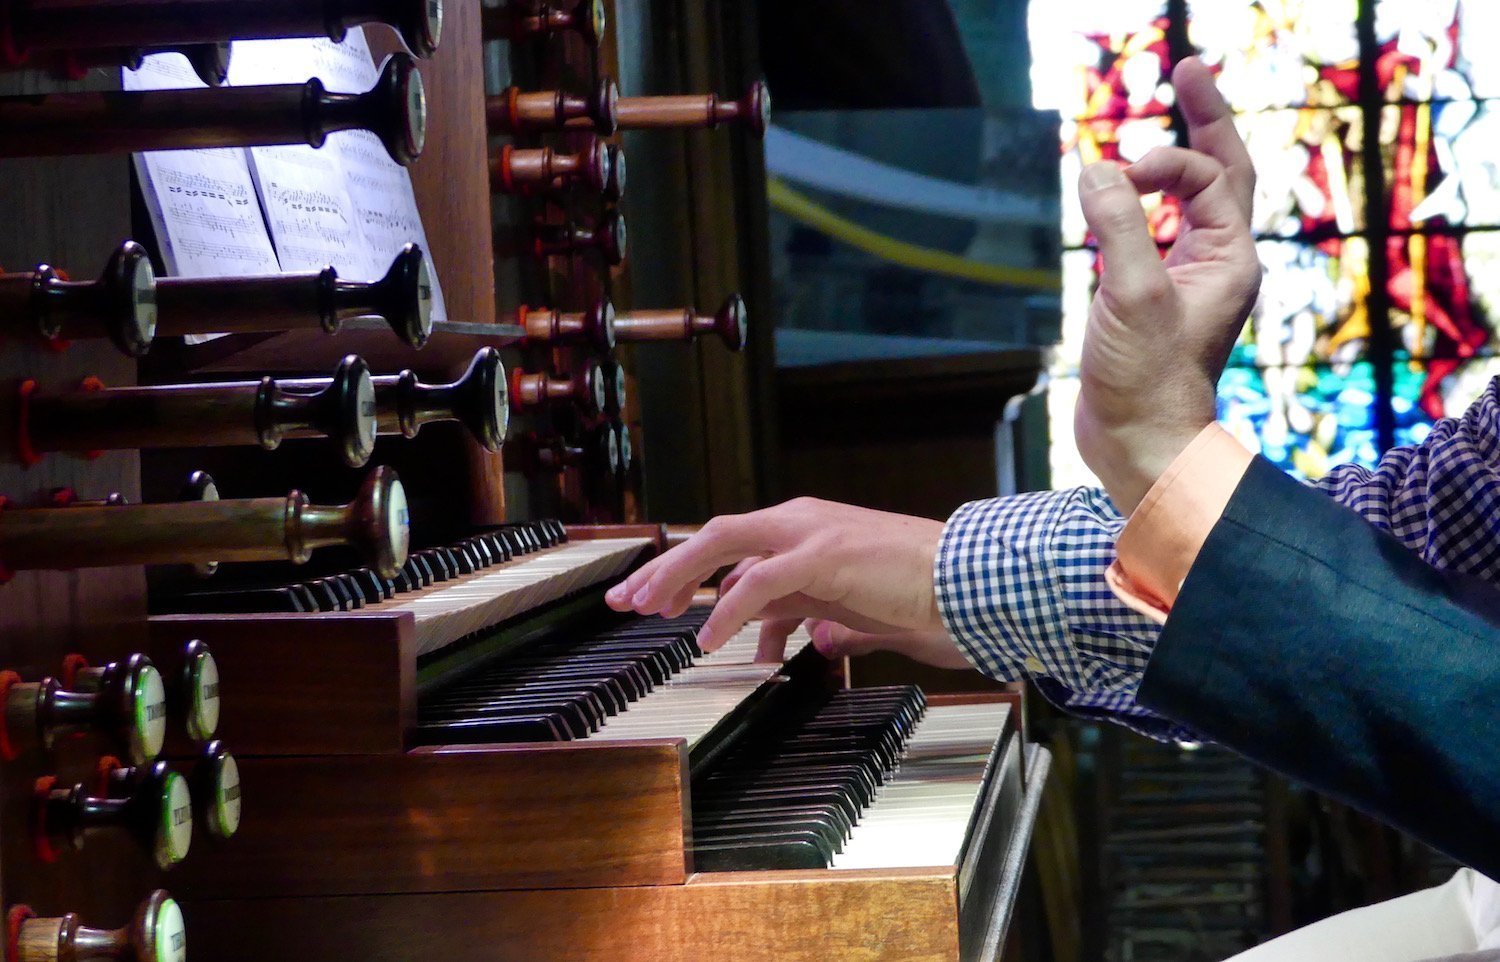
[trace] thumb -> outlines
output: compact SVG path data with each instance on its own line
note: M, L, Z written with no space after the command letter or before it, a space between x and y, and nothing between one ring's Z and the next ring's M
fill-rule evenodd
M1079 195L1086 221L1097 238L1104 263L1100 286L1115 310L1130 313L1132 308L1150 306L1171 284L1155 242L1150 235L1139 192L1118 166L1108 161L1087 165L1080 176Z

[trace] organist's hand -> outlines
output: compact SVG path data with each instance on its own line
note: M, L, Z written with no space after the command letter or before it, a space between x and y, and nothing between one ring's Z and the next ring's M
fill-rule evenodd
M943 632L933 584L933 567L944 523L802 497L781 505L751 513L713 518L685 543L647 563L606 594L606 601L615 610L674 616L687 609L696 590L724 566L739 565L698 638L706 651L716 650L754 617L792 625L809 618L825 619L854 630L879 635Z
M1074 430L1082 457L1100 477L1117 507L1128 515L1172 461L1215 416L1215 385L1255 298L1262 274L1249 227L1254 181L1250 157L1208 69L1193 57L1180 63L1172 76L1179 104L1188 123L1192 149L1158 147L1124 170L1107 161L1089 165L1080 178L1080 197L1085 215L1099 242L1104 268L1091 308L1081 359L1081 390ZM1150 235L1139 196L1159 190L1182 201L1184 225L1164 261Z
M953 669L971 669L972 665L946 630L922 631L860 632L830 621L811 619L804 623L816 649L827 658L854 657L881 651L892 652L935 667ZM767 648L778 644L776 634L770 635L763 626L761 640L763 656ZM781 635L779 641L781 649L772 649L772 660L777 660L784 650L786 635ZM765 626L780 625L775 622L765 622Z

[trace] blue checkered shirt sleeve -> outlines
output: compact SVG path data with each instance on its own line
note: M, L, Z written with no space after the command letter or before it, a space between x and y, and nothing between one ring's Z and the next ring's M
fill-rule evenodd
M1030 676L1046 698L1077 715L1114 720L1152 737L1190 739L1193 735L1136 704L1136 692L1159 633L1159 626L1121 603L1108 588L1103 573L1114 557L1114 541L1126 522L1101 489L1076 488L967 503L949 518L935 563L934 579L944 624L977 669L1002 681ZM1500 583L1500 378L1460 418L1439 420L1421 444L1389 450L1373 470L1351 465L1337 467L1315 485L1440 568L1460 571Z

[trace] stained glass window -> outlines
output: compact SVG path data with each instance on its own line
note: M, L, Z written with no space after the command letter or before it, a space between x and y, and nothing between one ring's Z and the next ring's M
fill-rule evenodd
M1138 160L1156 146L1171 146L1176 141L1168 118L1163 116L1130 120L1094 120L1062 123L1063 154L1061 162L1063 243L1066 248L1080 247L1090 241L1078 196L1078 178L1084 166L1102 160L1130 163ZM1181 208L1175 201L1154 195L1145 199L1149 220L1159 241L1166 243L1175 238Z
M1390 226L1396 230L1453 226L1500 227L1500 129L1500 101L1461 101L1402 105L1385 110L1381 128L1381 146L1387 173L1387 198Z
M1420 443L1427 435L1434 421L1442 417L1459 417L1485 390L1492 379L1500 375L1500 358L1487 357L1458 361L1409 362L1396 364L1393 406L1396 422L1396 441L1398 445Z
M1360 238L1311 244L1291 241L1258 241L1257 250L1262 266L1262 285L1252 315L1231 356L1230 364L1265 367L1356 361L1366 356L1369 333L1367 302L1367 248Z
M1262 288L1220 386L1220 417L1247 443L1298 477L1315 478L1343 461L1373 465L1384 445L1421 440L1436 418L1461 413L1500 367L1500 59L1492 52L1500 31L1500 1L1484 0L1186 0L1186 20L1174 25L1165 3L1092 1L1081 5L1032 3L1033 50L1039 76L1051 77L1052 103L1038 90L1037 106L1063 109L1064 338L1054 357L1053 482L1063 486L1092 480L1072 447L1071 424L1080 351L1099 263L1079 207L1076 182L1084 166L1099 159L1131 164L1154 147L1183 140L1170 113L1169 62L1196 51L1214 71L1258 171L1252 222L1262 267ZM1165 248L1181 226L1176 202L1144 198L1153 234ZM1366 137L1379 144L1380 170L1365 170ZM1370 17L1376 46L1361 49L1359 18ZM1361 63L1373 66L1374 87L1364 90ZM1381 210L1365 210L1372 186L1381 198ZM1372 282L1386 296L1372 301Z
M1261 0L1235 3L1222 0L1190 0L1188 7L1188 38L1207 64L1216 70L1220 89L1236 112L1252 112L1296 106L1333 106L1356 102L1358 94L1358 45L1355 28L1357 0Z
M1436 359L1459 359L1496 352L1492 322L1500 293L1500 233L1486 232L1465 235L1416 233L1391 237L1388 243L1390 322L1396 335L1399 356Z
M1167 82L1170 66L1167 37L1168 20L1165 0L1084 0L1080 2L1030 4L1028 16L1032 47L1034 100L1039 108L1058 110L1064 119L1089 118L1127 118L1166 115L1172 105L1172 90Z
M1382 96L1389 101L1418 101L1500 97L1500 60L1494 56L1494 42L1500 35L1500 6L1490 0L1375 0L1375 27L1378 49L1374 55Z
M1283 367L1231 366L1220 379L1218 411L1220 421L1240 441L1295 476L1308 479L1320 478L1333 466L1345 462L1373 463L1378 454L1373 409L1375 389L1372 367L1367 361L1347 366L1314 365Z
M1363 126L1358 108L1348 107L1336 109L1287 109L1240 115L1236 122L1254 161L1257 179L1252 228L1260 236L1348 235L1364 228L1364 181L1360 159Z

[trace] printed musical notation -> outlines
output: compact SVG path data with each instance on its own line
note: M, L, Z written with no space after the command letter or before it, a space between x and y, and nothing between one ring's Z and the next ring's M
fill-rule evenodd
M430 252L407 170L391 160L376 136L360 130L332 134L323 148L284 146L136 154L135 162L169 274L188 276L234 276L319 270L331 264L344 277L361 280L382 278L395 254L407 243L417 242ZM378 72L362 29L351 30L341 44L324 39L235 42L229 80L235 86L300 83L316 75L331 92L362 92L376 83ZM125 72L125 89L166 89L204 86L179 53L148 56L140 70ZM447 319L441 290L434 284L434 318Z
M322 148L299 146L249 149L250 164L284 269L314 269L330 262L345 277L371 281L384 275L394 256L406 243L417 242L430 252L407 170L391 160L376 136L363 130L332 133ZM231 84L301 83L316 75L330 92L362 92L375 84L378 73L362 28L351 30L341 44L323 38L236 42L229 75ZM434 285L434 318L447 318L440 287ZM312 265L305 260L322 254L322 264Z
M238 148L140 153L134 159L148 213L157 236L168 275L195 277L278 273L281 268L268 234L244 152ZM125 90L174 89L204 86L181 54L163 54L147 57L139 70L122 72Z

